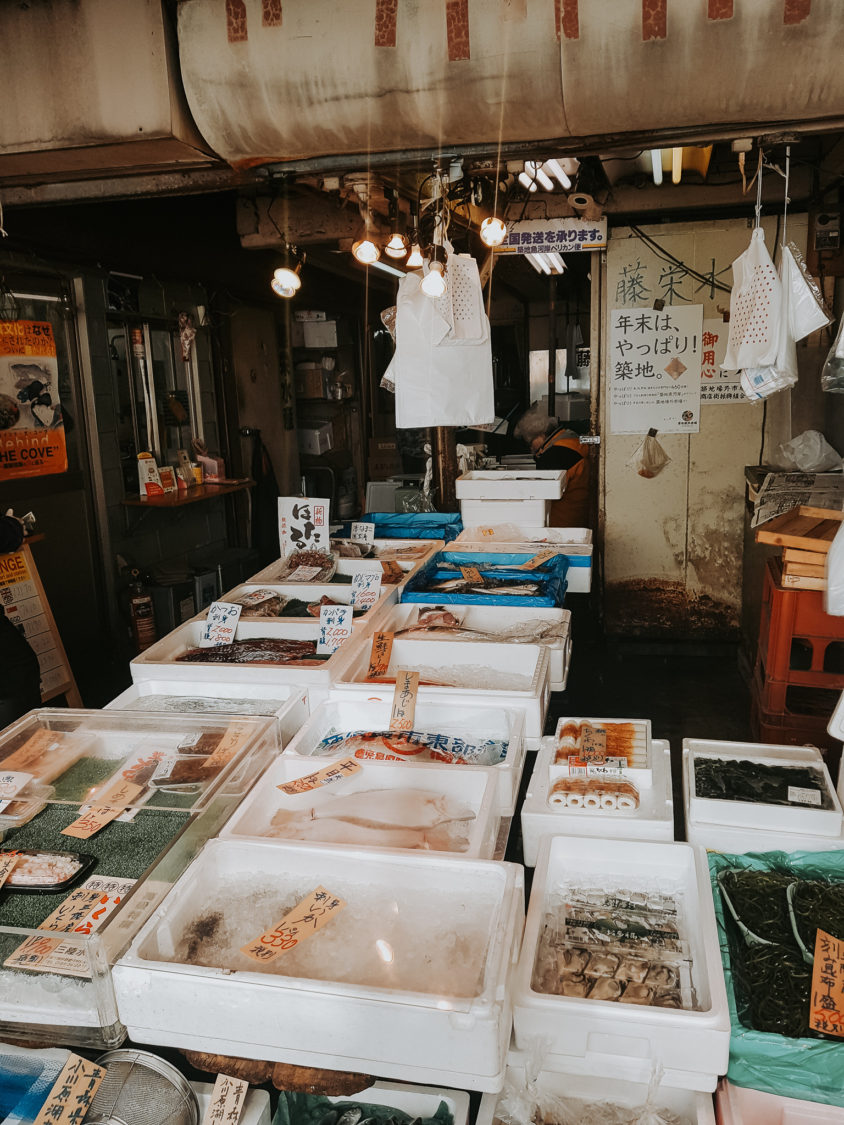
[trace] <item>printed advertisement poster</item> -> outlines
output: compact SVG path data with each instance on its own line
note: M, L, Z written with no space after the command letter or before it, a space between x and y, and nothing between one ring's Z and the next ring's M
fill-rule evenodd
M729 325L720 318L704 319L702 331L701 392L701 403L726 404L749 401L742 389L738 373L723 371L721 367L726 351Z
M699 431L701 391L701 363L703 315L703 305L691 305L660 310L628 309L611 309L610 354L608 364L610 430L611 434L647 434L651 428L663 433L695 433Z
M68 470L64 426L59 396L56 349L51 325L42 321L0 321L0 482L28 477L57 474Z

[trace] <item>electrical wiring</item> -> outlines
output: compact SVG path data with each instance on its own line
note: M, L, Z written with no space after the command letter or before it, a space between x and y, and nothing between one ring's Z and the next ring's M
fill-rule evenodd
M630 229L634 235L644 242L656 255L664 261L680 267L691 277L703 283L728 294L732 292L732 287L716 280L701 273L674 256L654 239L636 226L631 226Z

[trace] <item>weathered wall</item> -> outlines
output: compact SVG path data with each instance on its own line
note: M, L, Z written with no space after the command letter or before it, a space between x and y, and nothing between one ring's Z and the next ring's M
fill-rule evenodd
M606 360L602 366L602 493L605 512L604 541L606 627L612 632L685 636L720 636L737 634L741 609L745 489L744 466L758 463L762 438L763 403L702 404L699 434L658 436L671 461L657 477L646 480L627 464L643 437L610 435L607 421ZM606 270L607 307L651 308L655 298L664 297L667 303L703 303L705 318L719 316L718 309L729 305L729 295L703 285L689 277L668 276L669 266L626 227L611 231ZM723 271L748 245L750 228L745 220L718 220L644 227L669 253L704 274ZM790 391L769 398L765 434L765 455L791 436ZM791 216L788 236L804 249L807 229L805 216ZM764 219L768 249L773 247L776 219ZM637 288L623 283L637 272L643 283ZM604 355L608 354L608 323L604 334ZM722 276L731 284L731 271Z

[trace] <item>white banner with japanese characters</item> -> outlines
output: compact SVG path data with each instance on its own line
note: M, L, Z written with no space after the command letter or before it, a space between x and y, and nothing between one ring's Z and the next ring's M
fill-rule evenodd
M329 516L329 498L280 497L278 503L280 551L282 557L307 549L317 549L328 550L330 543Z
M660 311L649 309L611 309L610 355L607 366L609 389L609 422L611 434L646 434L651 428L663 433L694 433L699 431L701 391L701 357L703 305L672 306Z
M574 217L517 220L508 224L507 235L502 245L496 248L496 253L532 254L553 252L565 253L606 249L607 241L607 219L601 219L593 221Z
M720 367L726 352L729 324L720 318L704 318L702 332L701 387L701 403L726 404L749 401L742 388L738 373L722 371Z

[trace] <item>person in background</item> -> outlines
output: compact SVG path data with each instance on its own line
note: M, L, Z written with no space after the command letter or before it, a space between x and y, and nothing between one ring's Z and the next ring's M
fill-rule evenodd
M565 490L561 499L551 503L549 526L560 527L588 527L590 518L590 467L588 459L576 433L535 408L531 408L522 418L513 433L528 443L539 470L564 470L566 474Z
M0 731L28 711L41 706L40 681L40 671L37 657L25 638L9 620L0 606ZM18 550L23 542L24 530L21 521L10 515L0 515L0 555Z

